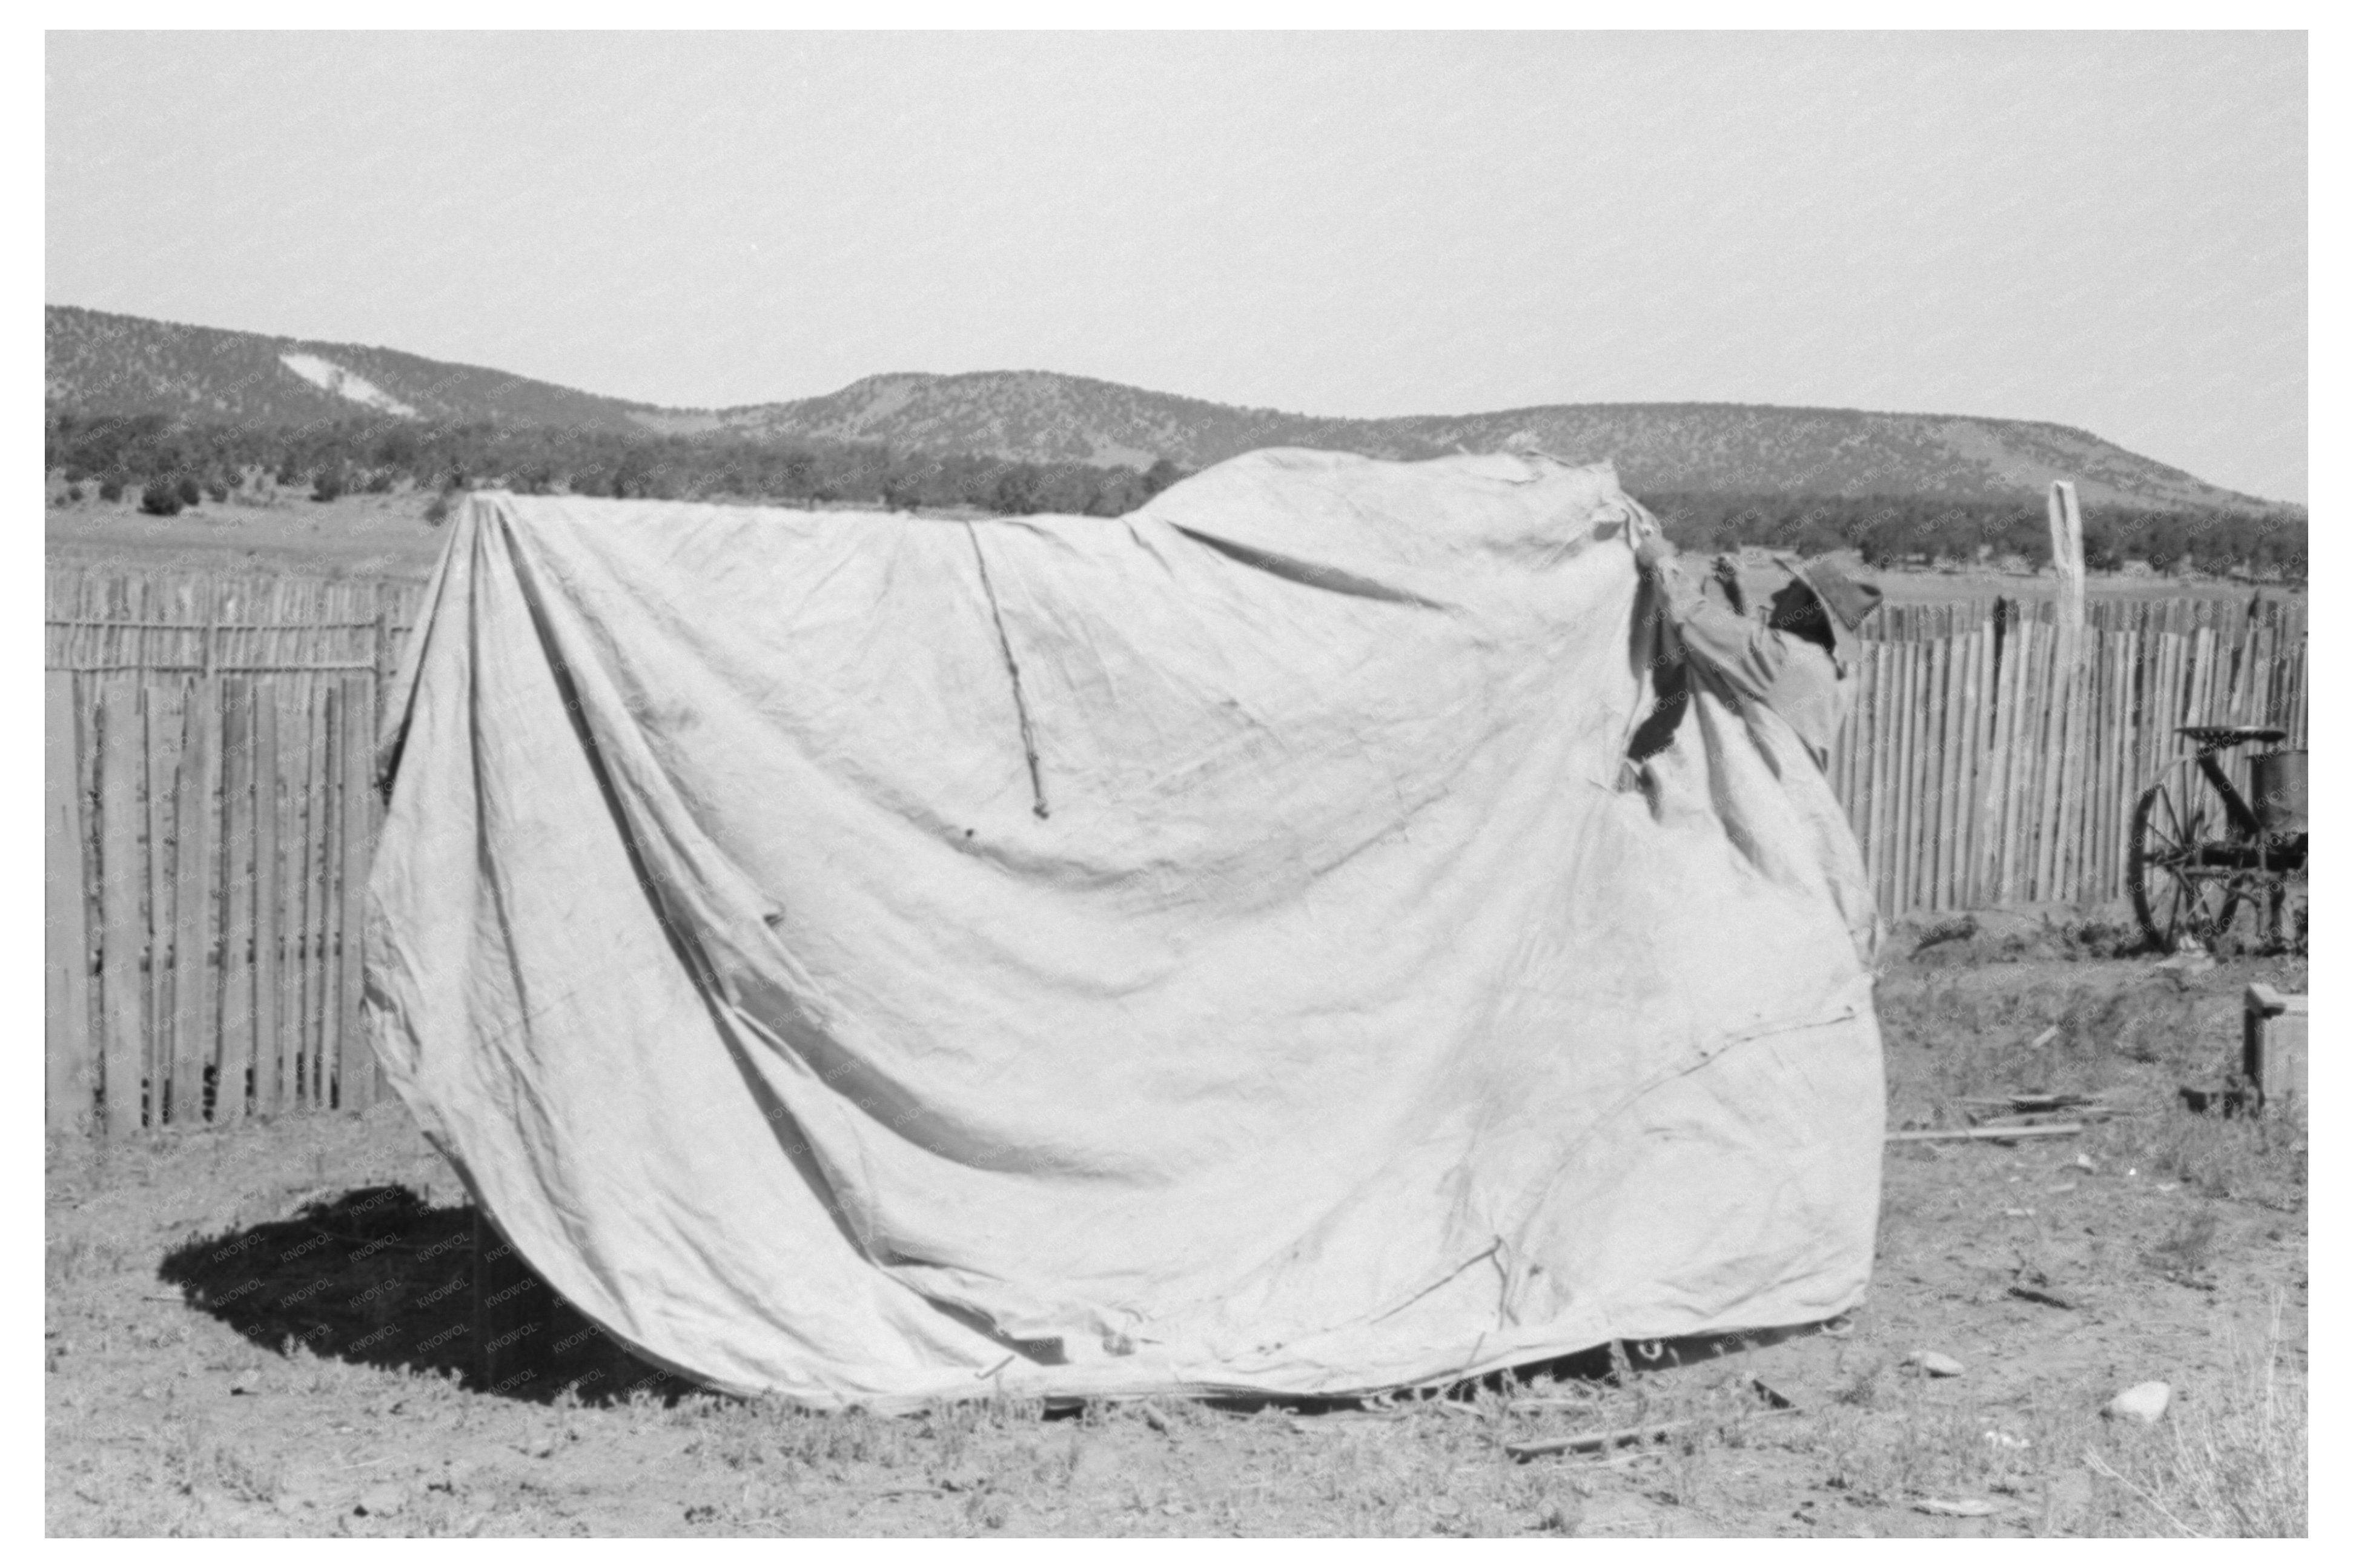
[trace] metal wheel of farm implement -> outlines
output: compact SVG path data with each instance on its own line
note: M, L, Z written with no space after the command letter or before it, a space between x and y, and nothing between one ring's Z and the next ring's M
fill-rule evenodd
M2223 802L2192 759L2169 767L2141 796L2134 816L2127 867L2129 889L2137 919L2147 939L2162 952L2176 952L2186 936L2213 952L2227 941L2243 903L2245 872L2229 851L2235 835Z

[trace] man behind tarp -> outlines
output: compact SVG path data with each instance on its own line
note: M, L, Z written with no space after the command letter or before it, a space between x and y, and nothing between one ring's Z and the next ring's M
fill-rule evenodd
M1779 558L1791 579L1775 593L1762 624L1709 596L1678 565L1673 546L1653 529L1636 544L1637 563L1659 600L1683 658L1737 701L1761 703L1782 716L1820 768L1827 769L1832 745L1852 700L1855 631L1882 601L1878 586L1851 578L1831 561Z

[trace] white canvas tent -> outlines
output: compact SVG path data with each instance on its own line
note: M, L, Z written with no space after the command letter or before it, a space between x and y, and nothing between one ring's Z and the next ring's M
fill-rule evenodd
M1264 451L1207 470L1124 519L977 520L479 494L459 512L388 714L389 805L372 887L368 1004L377 1050L407 1105L528 1261L590 1318L652 1359L724 1388L890 1409L936 1397L1205 1391L1354 1393L1465 1375L1604 1342L1812 1321L1853 1306L1866 1285L1875 1220L1883 1103L1868 960L1874 919L1854 843L1823 781L1778 719L1699 696L1645 790L1621 787L1625 743L1648 699L1628 501L1609 471L1504 455L1401 465L1313 451Z

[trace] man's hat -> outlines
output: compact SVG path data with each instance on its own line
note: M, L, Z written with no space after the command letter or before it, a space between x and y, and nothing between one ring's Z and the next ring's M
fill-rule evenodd
M1808 586L1829 613L1850 632L1858 629L1863 619L1880 605L1883 594L1876 584L1852 577L1833 560L1818 557L1811 561L1790 560L1788 564L1792 575Z
M1777 553L1773 559L1823 605L1830 626L1835 656L1843 660L1853 657L1855 632L1863 619L1879 606L1883 595L1875 584L1852 577L1836 561L1823 556L1804 562L1794 555Z

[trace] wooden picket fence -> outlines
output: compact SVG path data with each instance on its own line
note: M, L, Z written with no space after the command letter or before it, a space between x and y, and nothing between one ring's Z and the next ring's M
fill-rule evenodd
M382 1081L360 1027L365 884L381 806L370 779L378 714L401 638L419 610L420 584L52 570L46 691L47 1110L51 1128L126 1132L373 1104ZM2179 752L2173 728L2193 722L2277 723L2304 745L2308 696L2302 601L2094 601L2077 675L2055 679L2052 606L2009 600L1887 607L1866 626L1854 711L1831 758L1831 779L1861 841L1886 915L2017 902L2121 897L2132 805L2143 784Z
M2092 601L2076 668L2062 679L2055 604L2000 600L1974 604L1890 606L1873 620L1857 669L1856 703L1831 757L1831 782L1858 836L1884 915L2031 902L2096 902L2125 898L2132 813L2145 784L2185 751L2175 731L2190 724L2272 725L2287 731L2284 748L2306 746L2308 694L2304 601L2186 598ZM2243 790L2248 747L2225 761Z
M422 590L413 584L52 570L49 576L45 721L48 1125L112 1133L373 1103L382 1080L360 1029L364 889L380 806L370 781L381 694Z

